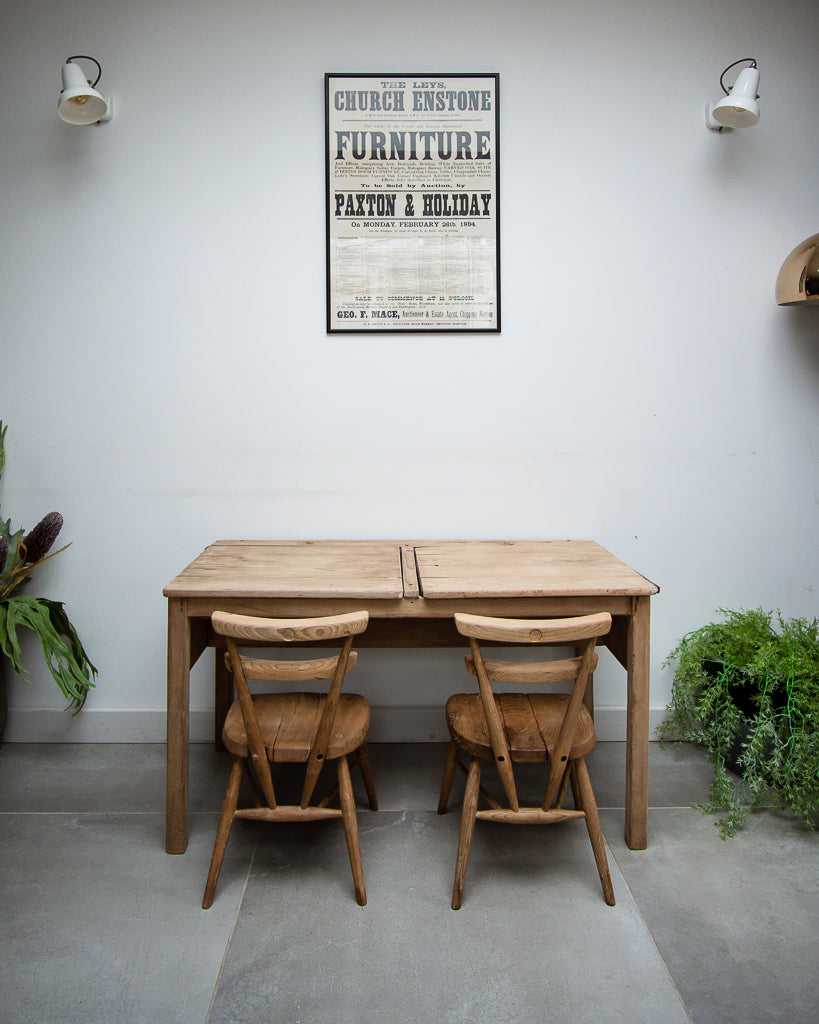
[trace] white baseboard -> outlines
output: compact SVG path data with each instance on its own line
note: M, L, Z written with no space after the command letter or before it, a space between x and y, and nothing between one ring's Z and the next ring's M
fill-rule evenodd
M3 741L36 743L157 743L166 741L166 713L164 709L84 709L78 716L56 709L11 708ZM369 742L446 742L448 738L442 707L373 707ZM598 707L595 712L596 737L601 741L621 741L626 739L626 715L624 707ZM192 709L190 713L190 742L211 742L213 738L213 709ZM666 715L665 707L650 708L650 736L654 740L656 728Z

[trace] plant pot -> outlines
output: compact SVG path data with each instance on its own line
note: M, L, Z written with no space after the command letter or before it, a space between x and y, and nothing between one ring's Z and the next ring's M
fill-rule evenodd
M759 711L759 699L761 692L757 679L733 667L717 661L705 661L702 666L707 675L714 679L724 677L727 681L727 691L731 701L741 715L741 721L732 744L724 756L725 767L738 777L743 777L744 769L739 763L745 749L752 738ZM771 695L773 707L779 711L785 705L787 698L784 690L775 689Z

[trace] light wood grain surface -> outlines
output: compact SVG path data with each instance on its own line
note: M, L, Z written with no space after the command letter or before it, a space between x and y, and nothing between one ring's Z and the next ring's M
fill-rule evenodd
M584 540L546 541L249 541L221 540L210 545L163 590L166 597L194 597L200 595L235 597L329 599L356 598L377 600L529 597L572 596L651 596L659 588L596 543Z
M269 541L222 541L212 544L164 589L165 597L188 597L206 594L226 597L329 598L347 598L398 599L404 596L400 545L392 542L347 541L293 542Z
M474 597L547 597L557 595L626 595L641 596L656 594L659 588L594 542L582 540L549 541L457 541L416 544L415 550L422 593L426 599Z

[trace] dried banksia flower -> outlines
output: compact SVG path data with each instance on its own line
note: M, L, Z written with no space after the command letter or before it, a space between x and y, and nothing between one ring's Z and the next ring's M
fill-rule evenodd
M50 512L23 538L22 545L25 551L25 562L34 564L44 558L52 546L63 525L63 516L57 512Z
M0 534L0 573L2 573L5 567L9 549L8 540L4 534Z

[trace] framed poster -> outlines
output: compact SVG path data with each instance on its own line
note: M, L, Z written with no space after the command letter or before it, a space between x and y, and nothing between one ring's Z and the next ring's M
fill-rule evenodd
M325 74L325 104L327 332L500 332L499 191L499 75L493 74L413 75Z

